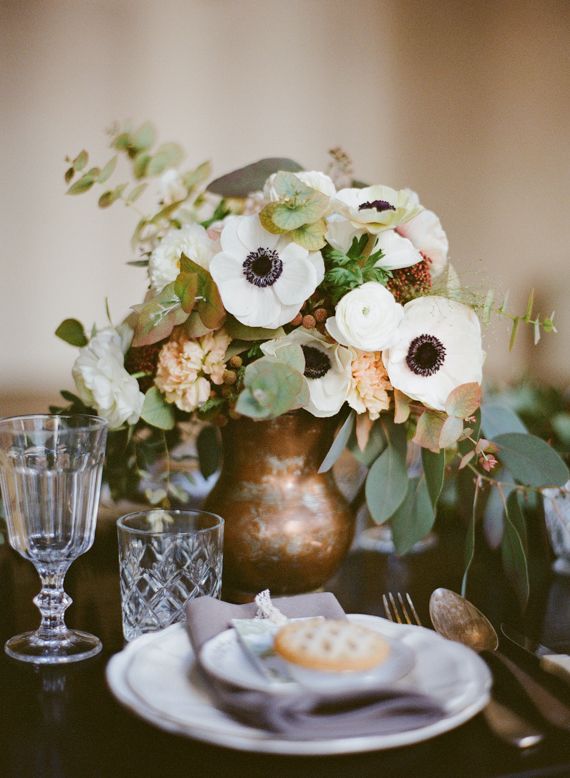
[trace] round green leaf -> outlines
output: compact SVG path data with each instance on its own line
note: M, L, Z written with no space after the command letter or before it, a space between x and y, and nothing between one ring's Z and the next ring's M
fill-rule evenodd
M522 433L507 433L493 437L493 441L498 447L497 456L503 465L507 467L516 480L531 487L562 486L567 482L570 476L567 466L558 454L546 443L536 436Z
M165 430L173 429L175 422L175 418L173 406L166 403L165 399L156 386L153 386L146 392L141 417L145 421L152 426Z

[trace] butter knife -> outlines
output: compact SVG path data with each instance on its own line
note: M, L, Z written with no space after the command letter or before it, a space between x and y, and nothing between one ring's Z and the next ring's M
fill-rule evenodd
M501 633L510 641L526 652L531 654L538 658L540 666L548 672L556 675L568 683L570 683L570 655L558 653L544 645L533 639L520 633L508 624L501 624Z

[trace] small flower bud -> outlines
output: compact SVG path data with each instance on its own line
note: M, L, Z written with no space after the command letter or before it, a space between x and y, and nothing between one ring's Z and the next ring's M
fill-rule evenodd
M234 368L236 368L236 369L241 367L243 363L243 361L242 357L238 355L233 355L229 361L229 365Z
M223 374L223 378L224 384L229 385L234 385L237 380L237 375L235 371L225 369Z
M329 315L327 310L321 307L314 310L313 314L317 322L321 323L325 322Z
M299 312L290 323L292 326L297 327L301 325L303 320L303 315Z
M316 324L316 320L314 316L310 314L306 314L308 315L304 315L302 321L303 327L307 329L311 329L315 328Z

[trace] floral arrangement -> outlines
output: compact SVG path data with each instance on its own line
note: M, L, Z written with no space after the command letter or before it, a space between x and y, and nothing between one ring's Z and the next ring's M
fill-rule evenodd
M415 191L354 181L350 159L339 149L332 150L328 173L306 170L289 159L266 159L212 181L209 163L190 170L182 169L183 152L177 144L157 145L151 124L135 129L113 128L109 137L115 154L104 167L89 167L85 150L69 161L65 177L71 195L100 187L98 205L104 209L120 201L139 213L132 246L139 254L131 264L146 268L149 290L123 322L87 332L76 319L66 319L56 333L81 350L72 370L78 393L62 392L72 411L95 412L108 420L112 430L106 476L116 496L138 487L167 448L175 450L192 420L223 425L242 416L264 421L301 408L318 417L339 416L339 433L321 469L329 469L346 445L369 469L365 489L370 514L378 522L391 520L397 550L404 553L432 528L446 471L453 465L472 473L475 506L467 543L467 568L472 558L478 494L490 483L497 487L504 506L503 560L522 601L528 595L523 508L527 491L565 483L569 472L559 456L543 441L521 430L509 409L481 408L483 365L482 327L494 311L511 319L514 337L521 321L534 326L535 336L554 329L553 320L533 314L532 294L525 314L513 315L490 294L480 295L463 288L448 258L448 239L437 215L423 205ZM169 476L177 461L173 456L161 487L146 494L156 502L184 496ZM198 438L204 474L216 468L211 426ZM121 156L128 164L133 182L108 185ZM138 210L143 198L151 194L152 212Z

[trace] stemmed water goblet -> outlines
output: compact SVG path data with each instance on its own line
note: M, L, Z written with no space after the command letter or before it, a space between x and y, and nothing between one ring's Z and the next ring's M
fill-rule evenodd
M99 638L85 632L69 629L64 622L64 612L71 602L63 587L64 577L71 563L93 545L108 424L104 419L85 415L67 416L46 414L14 417L0 419L0 483L6 516L10 545L22 556L33 563L41 579L41 591L34 599L41 616L39 629L10 638L5 645L6 652L15 659L42 664L54 664L78 661L96 655L102 648Z

